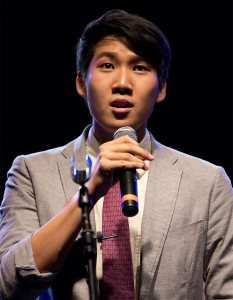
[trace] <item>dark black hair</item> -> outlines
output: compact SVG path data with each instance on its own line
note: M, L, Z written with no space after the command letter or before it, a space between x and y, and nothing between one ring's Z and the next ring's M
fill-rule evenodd
M101 40L107 36L114 36L129 47L130 51L131 50L144 59L156 69L161 83L165 82L168 76L169 67L171 56L171 52L169 44L165 36L159 28L155 24L144 18L138 15L129 13L123 10L115 9L107 12L97 19L89 23L84 30L82 35L77 44L76 49L76 58L77 72L79 72L85 76L88 70L89 65L94 54L96 44Z

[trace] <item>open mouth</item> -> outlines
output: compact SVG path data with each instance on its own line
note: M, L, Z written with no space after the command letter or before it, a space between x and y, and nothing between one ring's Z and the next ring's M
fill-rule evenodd
M116 100L112 102L111 102L110 106L117 109L120 109L123 108L121 109L130 108L134 106L129 102L126 100Z
M111 101L110 105L113 115L114 113L115 118L120 119L124 119L128 115L131 110L133 106L129 101L125 100L116 100L112 102Z

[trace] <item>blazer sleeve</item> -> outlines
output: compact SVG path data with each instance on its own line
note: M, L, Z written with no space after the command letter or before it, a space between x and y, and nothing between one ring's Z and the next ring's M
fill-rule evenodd
M41 274L35 266L32 250L31 239L32 234L40 225L37 209L36 201L34 196L33 185L30 177L30 173L26 165L24 156L20 156L15 159L9 172L3 199L0 210L0 299L19 299L19 294L21 299L32 299L39 295L51 282L56 274L49 273Z
M206 299L233 299L233 190L230 181L225 172L222 168L218 168L215 183L212 191L209 209L209 214L205 260L206 294Z

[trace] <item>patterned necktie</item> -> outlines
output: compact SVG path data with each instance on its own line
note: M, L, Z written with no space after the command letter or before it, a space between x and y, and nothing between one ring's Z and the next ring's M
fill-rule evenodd
M123 215L121 207L120 186L119 181L113 186L112 186L104 198L102 218L102 234L106 237L116 234L118 237L103 239L102 244L103 268L103 278L100 282L100 299L115 300L134 300L134 285L133 274L132 259L130 245L128 218Z

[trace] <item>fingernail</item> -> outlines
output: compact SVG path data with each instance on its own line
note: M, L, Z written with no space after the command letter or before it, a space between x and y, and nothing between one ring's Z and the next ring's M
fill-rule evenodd
M144 166L145 170L148 170L149 168L150 162L146 160L144 162Z
M153 155L149 153L149 157L150 159L154 159L154 156Z

